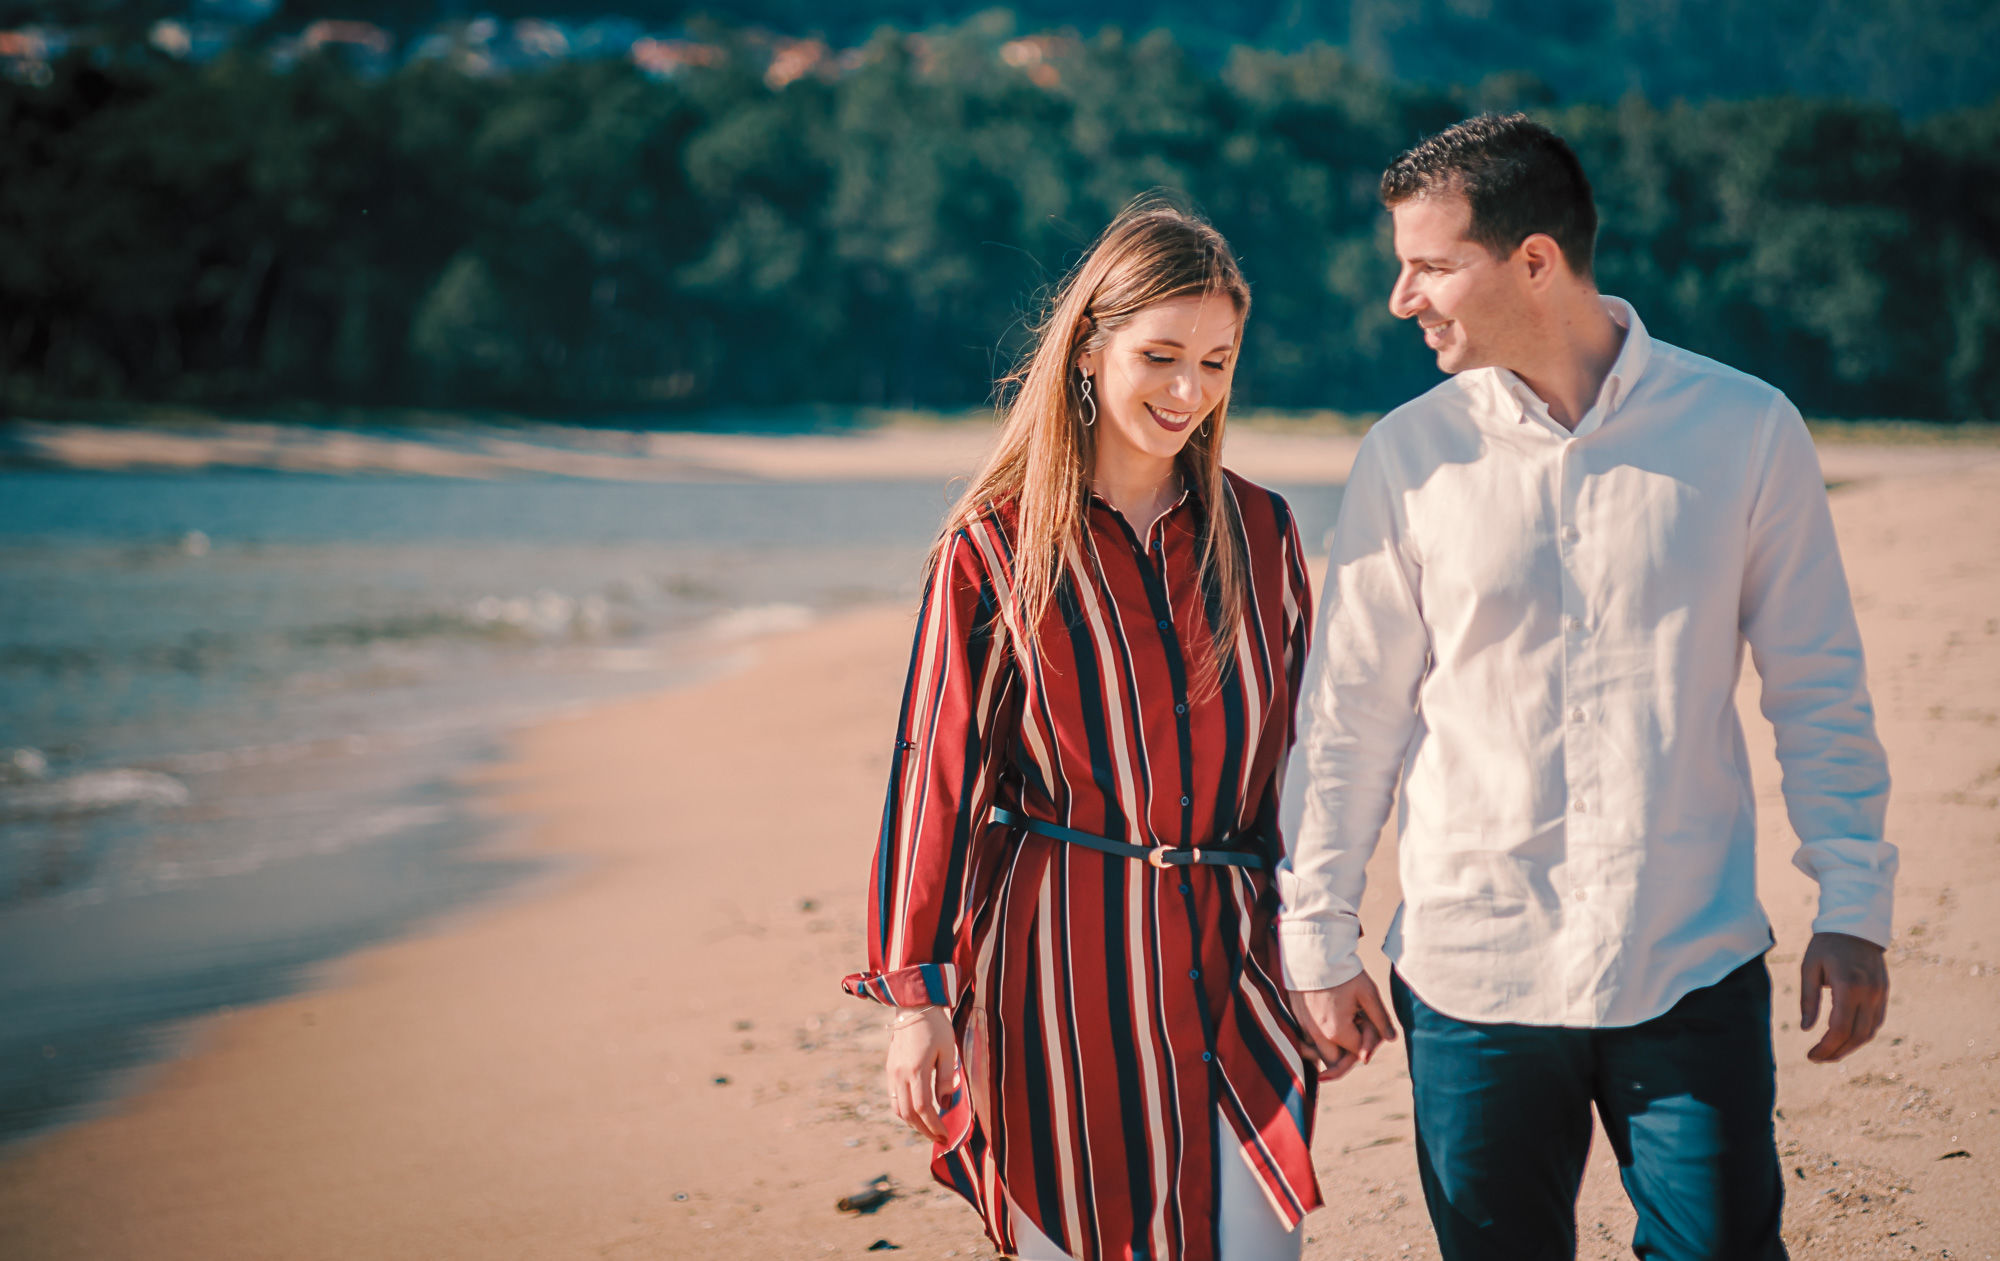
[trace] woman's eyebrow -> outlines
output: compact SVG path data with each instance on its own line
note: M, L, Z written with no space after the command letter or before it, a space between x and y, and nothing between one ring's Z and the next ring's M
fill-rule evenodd
M1184 345L1178 341L1166 338L1149 338L1145 344L1170 347L1176 349L1185 349ZM1233 343L1226 343L1218 345L1209 354L1225 354L1233 348Z

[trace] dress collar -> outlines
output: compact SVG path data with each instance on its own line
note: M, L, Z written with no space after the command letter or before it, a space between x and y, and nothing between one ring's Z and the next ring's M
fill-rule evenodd
M1182 480L1182 493L1162 511L1157 520L1163 522L1171 519L1184 507L1192 503L1195 507L1205 511L1206 503L1200 491L1197 479L1187 475L1186 470L1181 468ZM1125 520L1122 514L1093 488L1088 491L1087 504L1101 508L1116 519ZM1135 534L1139 533L1138 524L1127 522Z

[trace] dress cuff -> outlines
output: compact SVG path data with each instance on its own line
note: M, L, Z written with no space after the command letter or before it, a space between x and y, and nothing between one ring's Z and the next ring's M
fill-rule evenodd
M1306 991L1332 988L1352 979L1364 970L1357 950L1361 933L1358 921L1344 919L1329 923L1314 921L1290 922L1281 921L1278 927L1279 952L1284 984L1289 990Z
M958 967L951 963L923 963L889 971L853 973L845 977L841 985L847 993L892 1007L953 1006L959 991Z

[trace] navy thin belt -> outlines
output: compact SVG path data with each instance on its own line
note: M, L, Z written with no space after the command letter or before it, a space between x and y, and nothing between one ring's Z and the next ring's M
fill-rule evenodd
M1142 859L1159 868L1196 865L1237 866L1261 870L1267 865L1262 856L1242 851L1161 846L1150 847L1131 844L1098 836L1033 818L1005 808L995 807L992 812L992 821L1008 827L1020 827L1044 836L1117 856Z

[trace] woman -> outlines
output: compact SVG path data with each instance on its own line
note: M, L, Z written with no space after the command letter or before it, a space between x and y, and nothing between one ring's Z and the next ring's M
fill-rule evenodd
M1298 1255L1297 1222L1321 1201L1308 1154L1317 1083L1278 982L1272 924L1278 788L1310 626L1310 595L1290 514L1281 498L1223 470L1218 462L1249 291L1225 242L1209 225L1171 208L1142 204L1119 215L1064 284L1013 387L997 450L950 514L934 550L901 716L872 888L869 971L845 979L849 991L896 1007L887 1070L895 1112L935 1142L933 1174L978 1207L996 1247L1023 1258L1271 1259Z

